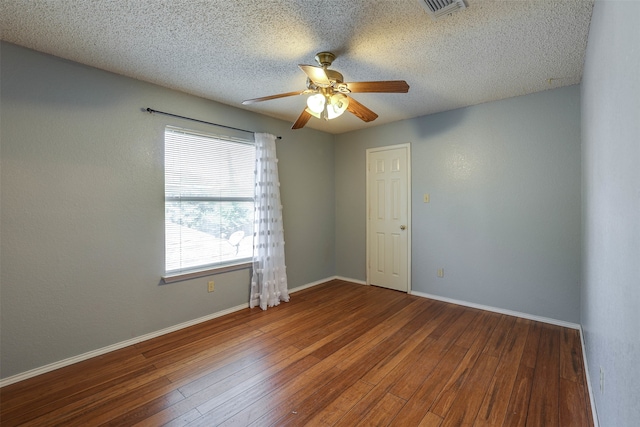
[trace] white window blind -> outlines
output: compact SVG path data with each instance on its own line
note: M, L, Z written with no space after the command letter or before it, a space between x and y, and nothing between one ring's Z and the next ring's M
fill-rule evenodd
M210 135L173 127L165 127L165 267L166 275L175 275L248 261L252 258L253 240L255 147L252 141Z

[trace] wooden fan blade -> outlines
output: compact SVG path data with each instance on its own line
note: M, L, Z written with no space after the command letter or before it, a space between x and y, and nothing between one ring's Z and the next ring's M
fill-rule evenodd
M308 76L311 81L317 84L322 85L330 85L331 83L325 71L322 67L317 67L317 66L298 64L299 68Z
M352 82L346 83L349 90L354 93L407 93L409 89L409 86L405 80L393 80L391 81L383 81L361 82Z
M312 116L307 110L307 108L305 108L292 126L292 129L299 129L303 128Z
M377 114L354 99L349 96L349 103L347 107L347 110L362 120L366 122L370 122L376 119L378 116Z
M305 91L298 91L294 92L285 93L274 95L258 98L246 100L245 100L241 103L244 105L252 104L258 102L259 102L291 96L298 95L305 93Z

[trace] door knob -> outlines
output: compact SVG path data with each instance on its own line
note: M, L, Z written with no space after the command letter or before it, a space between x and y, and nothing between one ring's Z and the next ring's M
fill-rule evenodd
M400 228L401 230L405 230L406 228L406 226L405 225L401 225Z

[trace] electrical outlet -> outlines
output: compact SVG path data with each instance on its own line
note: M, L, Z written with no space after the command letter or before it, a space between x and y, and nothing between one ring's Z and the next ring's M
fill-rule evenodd
M443 278L444 276L444 268L439 268L437 271L437 275L439 278Z
M600 376L600 392L603 393L604 393L605 380L605 375L604 371L602 367L600 367L600 372L599 370Z
M214 292L215 290L215 285L214 281L209 281L208 284L208 292Z

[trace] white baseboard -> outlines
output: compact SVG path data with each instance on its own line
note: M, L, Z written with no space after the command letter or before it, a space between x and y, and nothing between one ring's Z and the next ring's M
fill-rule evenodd
M249 307L249 303L246 303L205 316L160 330L101 348L94 350L56 362L18 374L0 380L0 388L21 381L76 363L98 356L132 345L172 332L182 329L238 311ZM336 278L336 275L328 278L303 285L289 290L289 293L294 293L304 289L325 283ZM350 279L343 279L345 280L354 281Z
M497 308L439 296L413 291L408 292L417 296L455 304L484 310L523 318L578 330L580 337L586 378L590 404L594 423L594 427L599 427L599 423L595 403L592 385L590 379L588 364L586 353L586 347L582 328L580 324L573 323L550 318L543 317L515 311Z
M185 328L244 309L250 306L246 303L205 316L160 330L143 335L98 349L94 350L53 363L2 379L0 381L0 388L30 378L67 366L132 345Z
M340 276L334 276L334 279L341 280L349 282L363 285L367 285L366 281L349 278Z
M464 306L494 312L541 322L574 329L580 329L580 324L569 322L525 313L478 304L449 298L415 291L408 292L412 295Z
M288 290L289 294L301 291L302 290L315 286L325 283L334 279L336 277L334 276L312 282L302 285L298 287L292 288Z
M37 368L18 374L0 380L0 388L21 381L67 366L129 346L182 329L238 311L249 307L248 303L246 303L205 316L160 330L111 345L75 356ZM410 294L418 296L456 304L529 319L580 330L587 381L594 418L595 427L598 427L592 391L588 373L584 341L580 325L568 322L521 313L467 302L428 294L411 290ZM358 284L366 285L365 281L337 276L327 278L306 284L289 290L290 294L336 279Z
M599 427L599 423L596 409L594 395L589 373L589 369L588 364L586 353L586 348L582 327L579 328L582 350L583 360L585 371L585 375L588 389L589 397L594 425L594 427Z
M320 280L303 285L295 288L289 289L289 294L293 293L315 286L326 283L333 280L339 280L346 281L352 283L366 285L365 281L342 277L343 276L332 276Z

